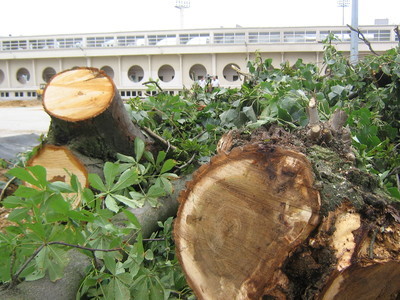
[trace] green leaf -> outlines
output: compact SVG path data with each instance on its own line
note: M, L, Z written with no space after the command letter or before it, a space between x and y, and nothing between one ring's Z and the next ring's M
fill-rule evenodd
M66 201L64 199L61 194L54 194L47 200L50 208L51 208L56 212L65 214L66 213L70 210L70 204Z
M145 145L144 141L140 138L136 137L134 141L134 149L136 161L139 162L143 155L145 147Z
M107 190L103 182L99 176L100 175L94 174L89 174L88 177L90 184L92 187L102 192L106 192Z
M115 184L111 189L111 192L114 192L128 187L134 184L137 184L138 182L138 175L136 171L132 169L127 169L129 170L124 171Z
M103 169L105 180L105 184L108 190L109 189L110 189L116 178L119 172L119 164L110 162L106 162Z
M52 182L47 185L52 189L52 190L57 191L61 193L71 193L75 192L73 188L68 184L64 182L58 181L54 182Z
M172 159L167 159L169 160L165 161L161 169L160 174L162 174L170 170L176 165L176 161Z
M154 254L152 250L150 249L146 250L146 251L144 255L145 259L150 261L154 259Z
M133 199L120 195L114 194L115 195L111 195L111 197L128 206L132 208L136 208L139 207L140 203L139 203Z
M135 214L134 214L128 210L126 209L121 210L123 211L123 212L131 223L138 229L141 229L141 225L138 220Z
M18 209L14 209L9 213L8 218L9 220L14 222L18 222L24 219L28 216L28 212L31 210L28 208L22 208Z
M161 162L165 160L166 154L164 151L160 151L157 156L156 163L157 166L161 164Z
M21 168L19 167L9 170L7 173L18 178L19 179L37 187L40 187L40 181L36 178L30 173L28 168Z
M118 212L120 208L119 207L113 197L114 196L108 195L107 195L105 200L105 204L107 208L116 213Z

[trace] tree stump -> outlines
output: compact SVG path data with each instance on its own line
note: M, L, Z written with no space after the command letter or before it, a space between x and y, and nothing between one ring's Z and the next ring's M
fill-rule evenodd
M138 137L144 140L150 150L152 147L152 140L146 137L138 126L133 123L126 109L112 80L103 72L94 68L83 67L64 71L54 76L45 88L43 96L43 104L45 111L51 116L51 122L45 143L34 157L28 162L28 166L40 164L46 168L49 175L48 180L59 180L68 182L69 176L64 169L68 170L72 174L78 175L79 181L83 187L88 185L87 173L96 173L102 176L103 162L115 160L117 153L134 156L134 139Z
M395 299L400 293L400 217L398 211L390 204L391 199L382 192L373 177L355 168L352 160L346 159L348 150L345 146L343 153L316 145L308 145L296 136L284 132L278 128L271 127L267 132L259 132L238 140L241 133L229 132L221 140L218 148L219 154L197 171L180 196L180 206L174 228L178 257L190 285L199 299L351 299L387 299ZM298 134L306 138L306 130ZM386 277L392 281L379 280Z
M106 160L114 159L116 153L120 153L133 156L133 142L136 137L143 139L148 145L152 143L132 121L126 110L113 82L104 72L94 68L76 68L61 72L54 76L44 90L43 99L44 110L51 116L51 122L48 134L48 143L59 146L66 145L72 150L80 153L88 157Z

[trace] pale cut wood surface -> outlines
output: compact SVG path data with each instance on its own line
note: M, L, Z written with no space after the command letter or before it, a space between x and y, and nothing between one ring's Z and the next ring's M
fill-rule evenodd
M46 111L49 115L68 121L74 122L92 118L100 114L108 108L114 97L115 89L113 83L105 73L93 68L77 68L62 72L53 77L45 89L43 99L43 104Z
M257 299L264 294L264 289L272 288L274 277L291 250L305 239L317 224L320 201L318 191L313 189L313 177L310 165L303 155L289 150L266 148L253 145L242 148L236 148L227 155L221 154L213 158L211 163L200 168L180 197L181 204L175 226L175 238L178 256L189 283L199 299Z
M47 172L47 179L49 182L60 181L70 184L70 176L68 173L76 175L82 187L88 187L88 174L86 168L82 163L67 147L50 145L44 145L38 152L37 154L28 161L27 165L32 166L39 165L45 167ZM80 199L76 199L72 205L74 208L80 203Z

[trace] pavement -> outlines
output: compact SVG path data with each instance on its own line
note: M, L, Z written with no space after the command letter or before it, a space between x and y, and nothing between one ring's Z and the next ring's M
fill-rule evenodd
M40 144L39 138L41 134L47 133L50 123L50 118L41 106L35 106L31 107L0 107L0 158L11 160L16 157L19 153L27 151Z

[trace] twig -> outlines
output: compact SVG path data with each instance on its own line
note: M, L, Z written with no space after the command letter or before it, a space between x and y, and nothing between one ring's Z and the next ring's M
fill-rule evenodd
M9 186L16 178L17 177L12 177L5 185L0 194L0 201L2 200L5 194L5 192Z
M162 92L163 90L160 86L157 81L155 81L149 80L151 81L147 81L141 84L144 85L151 84L155 84L160 91Z
M182 169L191 163L194 159L196 154L193 154L191 158L184 164L181 166L176 167L179 169Z
M108 252L120 251L124 249L123 248L103 249L94 248L86 247L78 245L66 243L65 242L53 241L54 242L45 243L39 246L34 252L25 262L13 276L9 285L7 288L9 289L13 287L16 283L20 275L25 269L28 265L39 253L45 246L54 245L60 245L77 248L79 249L91 251L93 255L95 262L95 266L97 266L96 259L95 255L94 254L95 251Z
M142 128L152 137L160 142L169 148L170 148L174 151L178 150L177 149L175 146L171 145L169 141L167 141L160 136L158 135L149 128L143 126Z
M358 38L360 39L367 45L369 49L374 55L379 56L379 54L373 50L370 42L366 39L364 35L360 30L361 29L356 29L352 27L353 26L347 24L347 25L350 29L358 34Z

